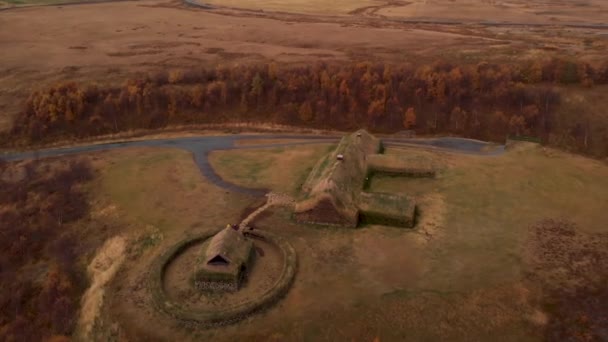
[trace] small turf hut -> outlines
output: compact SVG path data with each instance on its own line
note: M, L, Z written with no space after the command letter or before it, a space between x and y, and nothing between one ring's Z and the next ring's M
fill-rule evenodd
M203 290L234 291L238 290L251 264L253 253L253 243L240 232L230 227L226 227L205 243L198 259L199 263L199 268L195 273L193 282L196 288Z
M342 138L337 148L320 160L310 174L303 186L303 195L301 200L296 203L295 210L295 219L301 222L356 227L358 222L359 215L358 204L358 197L364 183L367 171L367 156L381 152L382 146L380 140L363 129Z

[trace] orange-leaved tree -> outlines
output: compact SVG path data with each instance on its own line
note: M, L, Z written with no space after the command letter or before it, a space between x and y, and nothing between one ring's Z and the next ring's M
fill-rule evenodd
M416 126L416 115L415 111L413 107L409 107L405 112L403 118L403 124L406 129L410 129Z

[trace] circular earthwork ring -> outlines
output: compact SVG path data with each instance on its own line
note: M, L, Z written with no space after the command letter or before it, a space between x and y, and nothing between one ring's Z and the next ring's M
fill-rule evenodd
M185 308L170 299L165 292L163 284L165 271L170 263L182 252L192 246L203 242L212 237L215 233L209 233L185 239L179 242L156 259L152 267L151 277L149 281L149 287L154 305L159 311L170 316L183 324L188 325L207 327L229 324L241 320L258 311L268 308L274 304L286 294L294 280L297 269L297 257L294 249L284 238L266 231L256 230L243 232L251 238L263 240L274 245L280 249L283 259L283 263L279 279L259 296L249 301L217 310L194 310Z

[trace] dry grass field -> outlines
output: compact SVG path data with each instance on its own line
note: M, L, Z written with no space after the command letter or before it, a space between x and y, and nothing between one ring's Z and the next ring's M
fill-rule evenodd
M429 18L474 21L503 22L538 23L550 23L557 24L561 22L582 23L604 23L603 17L608 13L608 4L602 0L546 1L534 1L512 0L507 1L495 0L413 0L386 6L374 13L391 17L420 18Z
M96 228L100 237L119 236L125 243L123 263L112 281L105 285L103 304L92 324L92 336L97 340L256 340L334 341L339 340L442 340L459 341L495 339L501 341L542 341L545 326L552 316L542 304L544 290L526 278L528 256L526 250L534 224L546 219L565 219L572 223L579 234L606 233L608 194L608 167L605 163L530 144L517 144L500 157L472 156L408 148L388 148L386 153L431 162L442 167L436 179L414 179L378 176L370 183L370 191L398 192L413 195L418 199L420 215L414 230L369 225L358 229L341 229L295 224L288 209L276 208L261 216L253 223L256 227L274 232L288 239L298 253L298 271L294 285L279 305L231 326L206 330L176 326L154 309L145 286L153 259L185 236L212 231L238 221L257 199L219 189L201 176L189 153L172 149L133 148L93 154L87 157L95 168L95 179L85 187L91 204L90 217L77 222L89 235ZM219 176L240 185L261 187L293 194L319 157L328 151L330 144L213 152L210 160ZM77 265L85 266L91 255Z
M299 187L304 182L307 175L314 166L317 160L335 146L330 144L316 144L311 146L285 147L262 149L222 151L215 151L211 153L209 159L212 166L228 181L248 187L269 189L273 191L295 195L300 191Z
M372 0L334 0L330 1L316 0L311 1L303 0L267 0L263 1L247 0L229 0L225 1L213 0L208 1L200 1L200 3L207 4L214 6L253 10L285 12L324 15L344 15L363 7L375 6L380 2Z
M262 11L272 11L324 15L354 15L391 18L457 20L480 22L553 23L567 22L572 23L605 23L603 18L608 12L608 6L604 1L598 0L553 1L493 0L412 0L402 1L380 0L335 0L331 1L275 0L264 0L260 1L246 0L198 0L202 4L208 4L219 8L223 7Z
M533 11L563 11L565 4L534 2L527 4L467 1L427 1L381 8L378 13L416 8L420 9L417 13L393 14L397 20L348 12L377 4L382 7L384 1L341 1L323 2L323 7L316 7L320 2L271 2L281 9L288 5L292 13L247 11L225 8L206 10L185 5L179 1L144 0L63 6L34 6L0 11L0 95L0 130L7 130L30 91L61 81L91 82L101 84L115 84L119 80L144 72L243 63L269 62L292 64L325 61L363 60L417 63L445 59L455 62L506 61L553 56L570 56L592 61L604 57L608 42L607 30L575 28L563 29L547 27L498 27L483 25L469 25L413 24L400 21L399 16L409 16L444 19L465 17L484 21L493 16L516 11L505 20L516 22L530 20L557 23ZM584 23L601 22L607 6L599 0L583 5L572 5L572 21ZM303 13L312 7L319 8L319 14ZM237 7L246 3L234 1Z

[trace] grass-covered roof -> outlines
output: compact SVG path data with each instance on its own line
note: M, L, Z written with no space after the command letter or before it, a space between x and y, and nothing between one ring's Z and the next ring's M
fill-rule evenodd
M303 197L296 205L296 215L301 215L302 220L320 223L335 223L339 221L356 225L358 217L357 203L359 194L363 186L367 171L367 156L380 152L381 146L380 140L376 138L364 130L360 130L343 138L336 149L321 160L317 164L310 174L303 186ZM321 207L325 208L317 213L314 211ZM322 217L338 215L340 217ZM339 154L342 158L338 159Z

